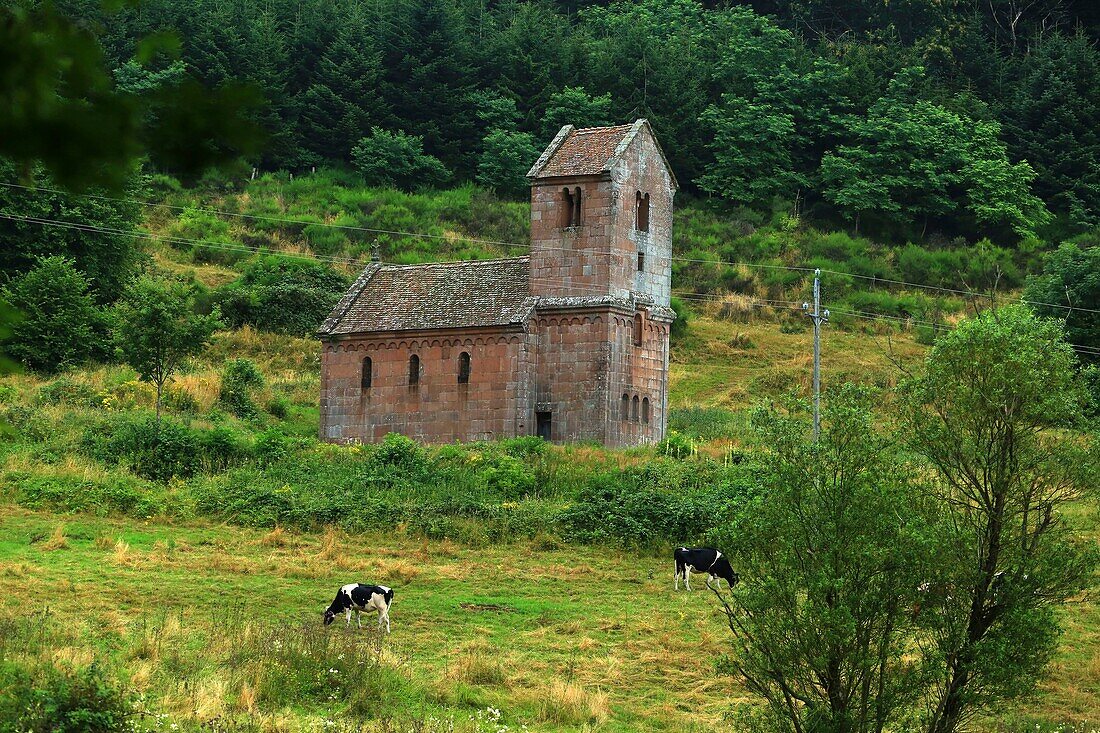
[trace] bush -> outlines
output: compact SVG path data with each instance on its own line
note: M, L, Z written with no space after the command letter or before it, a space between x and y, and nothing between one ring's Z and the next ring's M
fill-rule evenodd
M59 256L39 258L33 269L12 280L3 293L4 299L22 314L12 327L5 348L10 355L32 369L51 373L82 362L94 356L104 356L106 349L106 322L102 311L95 305L86 276L75 268L72 260Z
M172 477L186 478L196 473L201 466L199 434L182 424L166 418L158 421L151 417L134 419L130 418L98 425L85 432L82 442L87 452L102 462L123 464L140 477L165 483Z
M63 672L47 667L37 679L25 671L8 664L1 674L3 692L0 699L0 733L121 733L131 730L136 715L133 696L106 676L97 664L93 664L85 669L73 672Z
M85 512L100 515L120 514L127 516L143 518L165 513L167 509L165 501L140 480L124 475L113 475L100 480L67 475L21 475L15 473L9 476L9 481L16 489L17 503L30 508L61 512Z
M183 240L180 244L189 248L194 262L223 265L233 265L250 255L246 247L232 240L228 223L212 213L189 207L185 209L173 223L168 232L170 236Z
M219 473L244 462L251 455L247 440L229 426L221 425L210 430L201 432L199 436L199 445L203 470L209 473Z
M391 132L375 127L369 136L362 138L352 151L352 159L368 185L399 188L408 191L423 187L430 187L442 184L450 177L450 173L438 159L423 152L422 137L409 135L401 131Z
M682 338L686 335L691 317L691 313L686 303L679 298L673 297L670 302L670 306L675 313L675 318L670 327L670 339L678 340Z
M256 416L257 408L251 396L252 391L263 387L265 380L253 361L244 358L231 360L222 372L219 400L231 413L241 418L250 418Z
M656 460L639 469L596 475L582 490L574 503L561 513L565 538L583 542L606 542L635 546L649 546L661 542L691 542L699 539L730 516L746 492L748 474L737 474L708 463L683 464L665 460Z
M261 258L250 265L240 278L215 292L211 301L219 306L224 319L232 327L239 327L247 324L262 330L297 335L313 334L351 283L347 277L321 263L312 260L281 257Z

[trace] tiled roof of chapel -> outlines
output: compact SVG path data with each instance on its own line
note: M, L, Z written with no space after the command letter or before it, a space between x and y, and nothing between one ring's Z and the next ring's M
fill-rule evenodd
M374 264L366 268L319 329L321 335L336 335L380 331L396 331L503 326L524 323L538 300L529 296L529 262L527 257L439 263L404 266Z

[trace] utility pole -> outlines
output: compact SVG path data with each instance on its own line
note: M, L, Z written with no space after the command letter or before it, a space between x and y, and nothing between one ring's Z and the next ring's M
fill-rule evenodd
M818 441L820 430L820 362L821 354L820 333L821 325L829 321L829 310L821 310L820 295L820 269L816 269L814 277L813 295L814 299L812 312L808 303L804 302L802 306L804 312L813 322L814 347L813 368L813 424L814 440Z

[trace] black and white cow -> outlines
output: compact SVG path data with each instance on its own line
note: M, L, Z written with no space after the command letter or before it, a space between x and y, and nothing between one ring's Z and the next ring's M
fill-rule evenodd
M713 580L718 579L720 588L721 579L725 579L730 587L736 584L739 580L739 576L732 568L728 560L719 550L712 548L693 548L681 547L674 550L675 570L675 587L677 591L680 578L684 580L686 589L690 592L690 572L705 573L709 576L706 582L709 589Z
M379 629L385 624L386 632L390 633L389 609L393 601L394 591L388 586L353 583L342 586L337 593L335 599L324 613L324 626L331 624L338 613L345 612L349 628L352 612L356 612L357 624L361 629L361 613L366 612L378 612Z

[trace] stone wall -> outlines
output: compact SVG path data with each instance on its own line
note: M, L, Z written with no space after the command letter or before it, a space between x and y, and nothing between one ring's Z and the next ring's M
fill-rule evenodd
M531 295L557 297L579 297L611 294L610 273L611 261L609 246L613 227L612 184L609 178L588 177L580 178L560 178L551 183L537 183L532 186L530 277ZM578 187L581 191L581 216L579 226L565 226L564 189L574 194Z
M642 344L636 344L634 318L624 314L614 314L611 327L610 373L609 378L611 404L607 444L628 446L657 442L664 438L667 423L668 322L652 319L642 311ZM637 411L634 404L634 397L638 398ZM623 400L624 395L626 399L625 410Z
M376 442L392 431L426 442L437 443L491 439L529 434L534 431L525 418L531 413L527 385L523 384L529 347L524 332L509 332L426 335L397 338L374 335L323 344L321 367L320 438L337 442ZM458 380L461 353L470 353L469 384L460 384ZM414 354L420 358L419 384L410 385L410 357ZM370 388L362 388L363 363L365 358L371 358L372 377Z
M539 345L535 358L535 411L552 413L552 440L563 442L590 440L607 443L609 368L610 362L609 323L612 314L608 309L572 310L558 312L539 312L533 327Z

